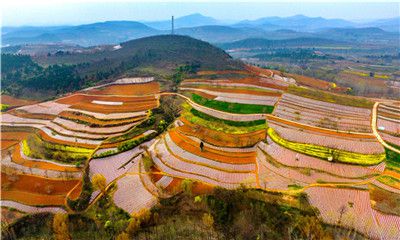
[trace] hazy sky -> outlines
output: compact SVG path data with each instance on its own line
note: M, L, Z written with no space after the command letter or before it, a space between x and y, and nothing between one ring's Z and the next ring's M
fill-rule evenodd
M195 3L183 0L179 2L140 2L133 0L122 0L122 2L114 3L108 0L35 0L2 0L2 26L39 25L60 25L65 24L72 25L102 21L113 20L158 20L169 19L172 14L177 17L194 13L199 13L222 20L234 20L253 19L270 16L289 16L300 14L315 17L319 16L327 18L341 18L351 20L358 20L388 18L399 16L400 11L398 2L363 3L359 2L349 3L342 2L332 3L302 3L298 1L277 3L261 1L249 3L247 2L223 1L218 3L203 1Z

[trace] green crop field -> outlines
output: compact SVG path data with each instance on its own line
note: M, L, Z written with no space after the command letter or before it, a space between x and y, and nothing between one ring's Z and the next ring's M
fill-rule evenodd
M352 164L365 165L374 165L378 164L386 159L385 154L367 154L355 153L342 150L327 148L327 147L310 144L300 143L288 141L282 138L271 128L268 129L268 134L273 141L286 148L311 156L320 158L325 160L332 159L332 161Z
M261 105L250 104L234 103L225 102L214 100L210 100L200 96L196 94L192 94L192 97L193 101L201 105L218 110L226 112L242 114L266 113L272 113L274 108L273 106Z

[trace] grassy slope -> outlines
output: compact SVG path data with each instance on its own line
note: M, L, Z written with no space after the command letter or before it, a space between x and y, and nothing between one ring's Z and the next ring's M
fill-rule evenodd
M264 113L272 113L274 107L272 106L260 105L251 104L233 103L225 102L214 100L210 100L203 97L199 95L193 93L192 96L193 101L201 105L218 110L226 112L242 114Z
M266 122L263 120L248 122L237 122L220 119L213 117L203 113L191 108L188 104L183 104L185 110L182 114L183 117L194 124L198 124L207 128L218 131L235 134L241 134L245 133L254 132L266 128Z
M390 169L400 173L400 154L393 151L389 149L385 148L386 158L387 160L386 167ZM400 149L400 147L392 144L390 144L394 147L398 149Z
M330 157L337 158L332 160L335 161L352 164L367 165L375 165L385 160L385 154L364 154L356 153L340 150L327 148L327 147L310 144L300 143L288 141L282 138L271 128L268 128L268 134L272 140L286 148L305 154L316 157L326 160Z
M300 96L313 99L336 104L363 108L372 108L374 103L374 102L371 101L365 98L355 97L343 95L340 95L334 94L319 90L315 90L308 88L291 85L288 90L289 93Z

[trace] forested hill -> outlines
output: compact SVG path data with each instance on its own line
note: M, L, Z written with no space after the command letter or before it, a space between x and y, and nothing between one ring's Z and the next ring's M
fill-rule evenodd
M168 74L173 74L179 66L189 66L193 69L221 70L228 69L241 69L245 66L241 62L234 60L224 51L205 42L188 37L175 35L162 35L138 39L123 43L117 48L107 48L107 50L90 53L60 53L32 60L29 56L2 54L2 92L19 97L30 97L42 99L94 85L98 82L106 79L129 75L142 69L161 69Z
M229 43L219 44L218 46L224 49L247 48L273 48L282 47L280 48L287 47L302 47L306 46L310 47L323 46L346 46L350 45L350 43L342 41L326 39L322 38L300 37L300 38L273 40L258 38L250 38Z

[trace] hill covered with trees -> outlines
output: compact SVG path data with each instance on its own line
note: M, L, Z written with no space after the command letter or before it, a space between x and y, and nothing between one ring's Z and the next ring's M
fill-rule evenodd
M183 69L195 70L202 69L213 70L242 69L244 65L233 59L221 49L215 47L208 43L185 36L171 35L161 35L128 41L115 48L91 53L74 53L64 52L33 59L29 56L2 54L2 65L3 93L21 97L45 98L95 85L100 81L135 74L142 69L161 69L167 74L173 75L181 66L189 66ZM37 93L32 96L32 92Z

